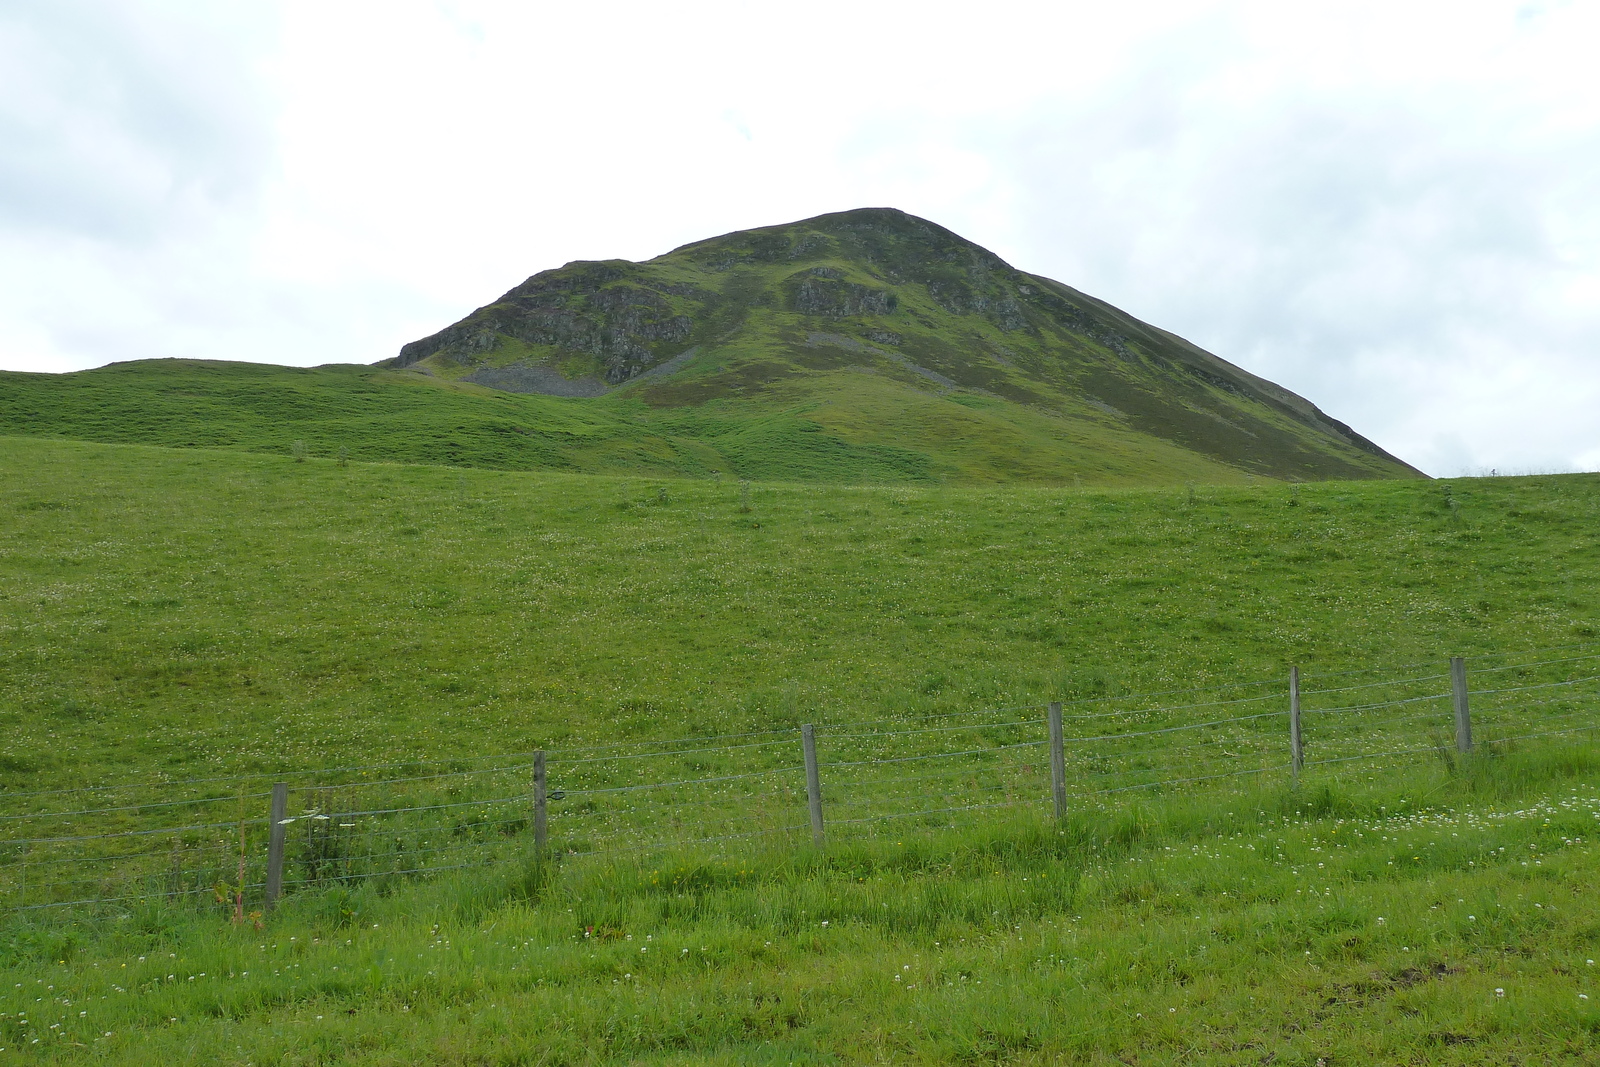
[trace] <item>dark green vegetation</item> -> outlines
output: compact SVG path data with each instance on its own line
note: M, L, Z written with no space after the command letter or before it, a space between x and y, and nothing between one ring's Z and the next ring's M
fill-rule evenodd
M7 793L73 785L421 759L874 718L1280 676L1290 661L1324 672L1594 641L1600 478L1582 475L1450 482L1384 481L1139 490L763 484L465 470L11 438L0 443L0 783ZM1233 784L1085 809L1060 832L1021 814L798 852L571 859L419 884L303 892L261 931L158 903L94 924L11 916L0 927L0 1056L55 1061L242 1063L1019 1062L1131 1063L1588 1062L1597 1058L1594 974L1600 752L1562 739L1449 768L1429 754L1389 773L1336 780L1314 767L1301 793Z
M341 365L305 370L215 362L150 361L61 376L0 373L0 434L288 453L298 440L315 456L500 468L903 484L1033 482L1063 485L1132 485L1414 477L1417 473L1299 397L1058 282L1017 271L983 249L923 220L891 210L862 210L719 237L644 262L575 263L539 274L435 336L410 344L386 369Z

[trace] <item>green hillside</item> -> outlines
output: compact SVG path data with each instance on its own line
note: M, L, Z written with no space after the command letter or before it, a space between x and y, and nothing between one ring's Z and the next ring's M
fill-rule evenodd
M1240 484L1256 477L1287 481L1415 477L1418 473L1295 395L1059 283L1015 270L976 245L902 212L866 209L694 243L646 263L576 263L540 274L381 367L329 366L307 370L205 361L147 361L58 376L0 372L0 434L288 453L298 440L314 455L494 468L728 477L768 480L942 484L1029 482L1063 485Z
M1246 474L1161 442L1066 424L1017 406L976 396L961 404L897 390L862 377L850 392L799 406L759 399L659 410L631 396L579 399L517 394L415 374L354 365L303 369L221 362L163 360L121 364L66 376L0 372L0 428L10 433L112 442L234 449L290 455L297 440L314 456L503 469L820 481L908 483L1033 481L1112 485L1243 482Z
M1159 490L1080 490L1046 487L861 487L755 484L468 470L6 438L0 457L0 726L11 740L0 783L12 788L80 784L122 768L180 774L473 753L489 735L502 750L630 737L722 732L913 711L928 712L1280 676L1290 662L1337 670L1564 644L1596 636L1600 479L1589 475L1448 482L1386 481Z
M1359 703L1374 691L1336 671L1439 671L1442 657L1544 649L1557 679L1595 673L1600 476L1266 484L1168 489L777 484L476 470L10 437L0 440L0 799L5 885L41 878L40 846L14 844L28 812L55 803L85 835L174 811L38 795L40 790L109 782L145 801L170 795L176 779L403 762L388 774L422 777L500 752L888 719L900 725L983 707L1280 679L1290 662ZM1440 759L1421 725L1422 753L1383 763L1310 767L1298 792L1279 774L1104 799L1056 825L1017 809L892 824L899 832L743 851L688 845L530 864L522 838L496 835L500 865L426 880L305 886L259 928L218 906L149 900L105 910L0 915L0 1057L25 1063L694 1064L796 1063L1253 1064L1593 1062L1600 1054L1595 978L1600 749L1570 734L1520 745L1482 737L1482 759ZM1191 765L1194 748L1158 735L1141 742L1166 765ZM1537 721L1550 690L1521 695L1515 673L1502 700ZM211 782L222 820L233 816L236 781ZM681 769L720 773L695 743ZM1262 727L1281 757L1281 716Z

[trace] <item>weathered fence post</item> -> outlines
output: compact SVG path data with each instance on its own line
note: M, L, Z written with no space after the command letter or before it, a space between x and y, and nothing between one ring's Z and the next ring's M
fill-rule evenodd
M814 846L821 848L824 842L824 829L819 775L816 751L814 729L812 724L803 724L802 729L802 738L811 826Z
M1301 718L1299 671L1297 666L1291 666L1289 683L1290 713L1290 737L1293 783L1298 786L1303 764L1303 742Z
M1461 657L1451 657L1450 665L1457 752L1466 753L1472 751L1472 743L1468 688L1465 659Z
M534 752L533 773L534 828L535 847L537 855L542 859L546 848L547 840L547 784L546 755L544 749Z
M271 791L268 861L265 890L264 911L270 913L281 893L287 826L287 793L288 787L286 783L275 783Z
M1065 767L1064 760L1064 734L1061 702L1050 702L1048 709L1048 714L1050 749L1050 764L1055 818L1059 820L1065 817L1067 808Z

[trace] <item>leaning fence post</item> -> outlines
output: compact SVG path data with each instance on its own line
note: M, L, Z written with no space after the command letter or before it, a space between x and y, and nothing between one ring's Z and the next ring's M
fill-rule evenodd
M271 791L268 861L265 890L264 911L270 912L281 894L286 837L287 783L275 783Z
M1061 702L1050 702L1048 709L1048 714L1050 749L1050 762L1055 818L1059 820L1065 817L1067 805L1064 754L1064 734Z
M538 856L542 858L546 848L547 838L547 786L546 755L544 749L534 752L533 773L534 826L535 849Z
M1457 752L1467 753L1472 750L1472 740L1467 679L1465 659L1461 657L1451 657L1450 665Z
M820 788L820 780L817 761L814 729L812 724L803 724L802 729L802 738L811 826L814 846L821 848L824 842L824 829Z
M1290 715L1290 738L1293 782L1297 787L1303 766L1303 746L1299 678L1298 666L1291 666L1289 683Z

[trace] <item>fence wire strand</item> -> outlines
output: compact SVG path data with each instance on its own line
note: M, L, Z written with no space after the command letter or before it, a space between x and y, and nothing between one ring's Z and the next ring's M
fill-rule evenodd
M0 911L113 906L135 900L204 898L226 887L244 862L250 893L261 890L269 820L262 815L199 824L149 825L229 802L260 806L266 791L169 799L173 791L275 779L290 783L303 808L281 820L288 857L281 883L285 889L435 875L531 855L534 809L531 752L152 783L0 793L0 803L29 803L44 797L132 798L156 788L167 792L142 803L79 803L64 810L0 812L0 826L47 830L51 821L99 820L100 832L0 839L0 893L17 902ZM576 857L648 852L804 834L808 826L784 818L806 799L801 763L763 764L798 756L799 732L789 728L667 740L627 742L546 751L547 818L551 852ZM1046 716L1013 717L1047 709L1043 703L817 726L826 827L844 834L907 819L957 820L966 812L1048 806L1051 786ZM1103 732L1066 737L1067 796L1080 799L1270 775L1289 779L1285 678L1062 701L1063 708L1117 705L1114 710L1062 713L1063 722L1095 722ZM1300 691L1303 699L1387 690L1394 698L1301 709L1306 749L1301 771L1433 754L1454 758L1450 708L1417 709L1448 700L1450 692L1402 695L1450 676L1443 674L1406 675ZM1522 684L1468 690L1481 749L1595 732L1595 675L1549 680L1566 665L1600 659L1600 652L1553 656L1590 643L1506 655L1546 657L1471 670ZM1283 700L1281 709L1192 722L1194 711ZM1271 686L1269 692L1184 703L1149 703L1164 698L1246 692ZM116 843L172 837L172 847L117 849ZM682 771L714 769L687 757L707 754L722 773L682 778ZM1377 673L1374 669L1316 674L1329 679ZM926 773L895 773L901 764L932 764ZM429 766L452 768L434 773L404 773ZM358 777L398 769L401 777ZM160 888L129 894L139 884Z

